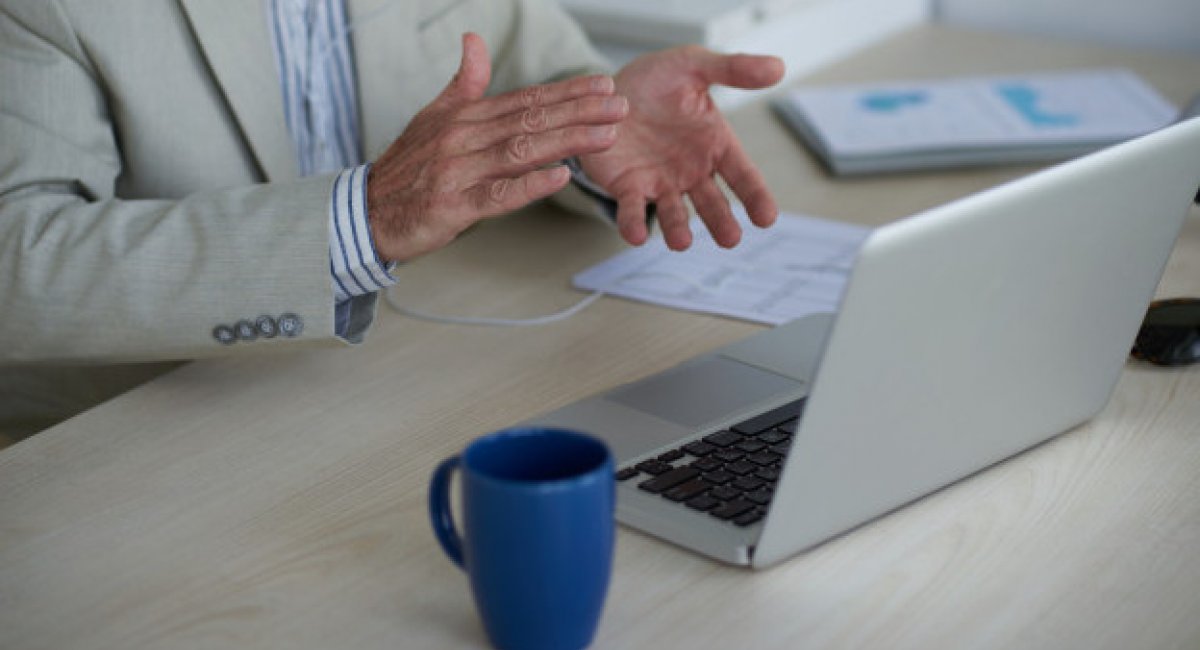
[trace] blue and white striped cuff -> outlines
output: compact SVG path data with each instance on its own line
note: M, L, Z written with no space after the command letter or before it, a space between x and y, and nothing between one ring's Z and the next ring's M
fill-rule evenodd
M393 285L398 281L389 273L395 264L384 265L379 258L374 247L367 216L366 193L369 164L342 170L334 181L329 213L330 227L330 266L335 303L341 303L351 298L382 290Z

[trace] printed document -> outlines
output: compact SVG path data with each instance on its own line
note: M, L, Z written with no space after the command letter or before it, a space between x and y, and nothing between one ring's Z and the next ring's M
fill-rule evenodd
M1135 74L1119 69L907 81L797 88L773 104L787 123L837 172L849 173L963 165L1048 160L1074 156L1161 128L1175 120L1178 110Z
M775 225L764 230L750 224L742 206L734 205L734 212L743 228L742 242L733 249L718 248L698 219L692 219L693 245L685 252L670 251L659 233L641 247L631 248L574 276L575 287L685 310L722 315L773 325L777 325L810 314L836 310L856 254L870 230L866 227L797 214L781 213Z

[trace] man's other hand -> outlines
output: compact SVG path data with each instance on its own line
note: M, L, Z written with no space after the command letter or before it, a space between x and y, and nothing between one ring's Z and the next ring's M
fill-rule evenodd
M459 71L437 98L414 117L405 130L373 165L368 180L368 213L377 253L386 261L403 261L442 247L479 219L506 213L561 190L571 178L564 165L546 166L569 157L605 151L617 140L617 125L628 113L628 100L614 94L615 82L608 76L583 77L527 88L488 98L483 97L491 77L491 66L486 46L477 34L463 36L463 53Z
M623 238L637 246L647 238L645 211L648 202L655 202L658 218L669 248L685 250L693 241L683 198L685 193L719 246L732 247L741 240L741 228L733 217L728 200L715 182L718 174L745 206L752 222L761 227L769 226L777 217L777 206L760 172L751 162L707 92L713 83L746 89L765 88L778 82L784 74L784 62L773 56L721 55L697 46L686 46L648 54L634 60L615 75L616 91L630 100L630 114L622 124L615 144L607 150L580 157L585 173L618 200L618 222Z

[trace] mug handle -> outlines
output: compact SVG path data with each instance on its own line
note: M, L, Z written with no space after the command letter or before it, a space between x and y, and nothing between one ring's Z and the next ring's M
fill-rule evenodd
M462 551L462 543L455 526L450 505L450 479L460 463L460 458L456 456L444 460L436 469L431 479L429 497L429 512L433 530L445 553L461 568L465 569Z

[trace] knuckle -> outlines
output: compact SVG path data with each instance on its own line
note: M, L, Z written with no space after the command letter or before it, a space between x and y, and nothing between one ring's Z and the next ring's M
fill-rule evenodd
M506 159L510 162L519 164L527 161L533 156L533 142L531 137L523 134L513 137L507 141L504 150Z
M544 85L533 85L522 89L520 93L522 104L527 107L534 107L539 106L544 103L546 91Z
M524 111L521 116L521 122L523 129L527 132L539 132L545 129L548 123L548 112L545 108L535 107Z
M491 182L488 188L488 199L493 203L502 203L508 194L512 183L511 179L504 178L495 180Z
M503 204L510 191L511 183L511 179L504 178L491 181L481 188L477 188L477 191L473 195L474 209L479 212L487 212L493 209L497 206Z

